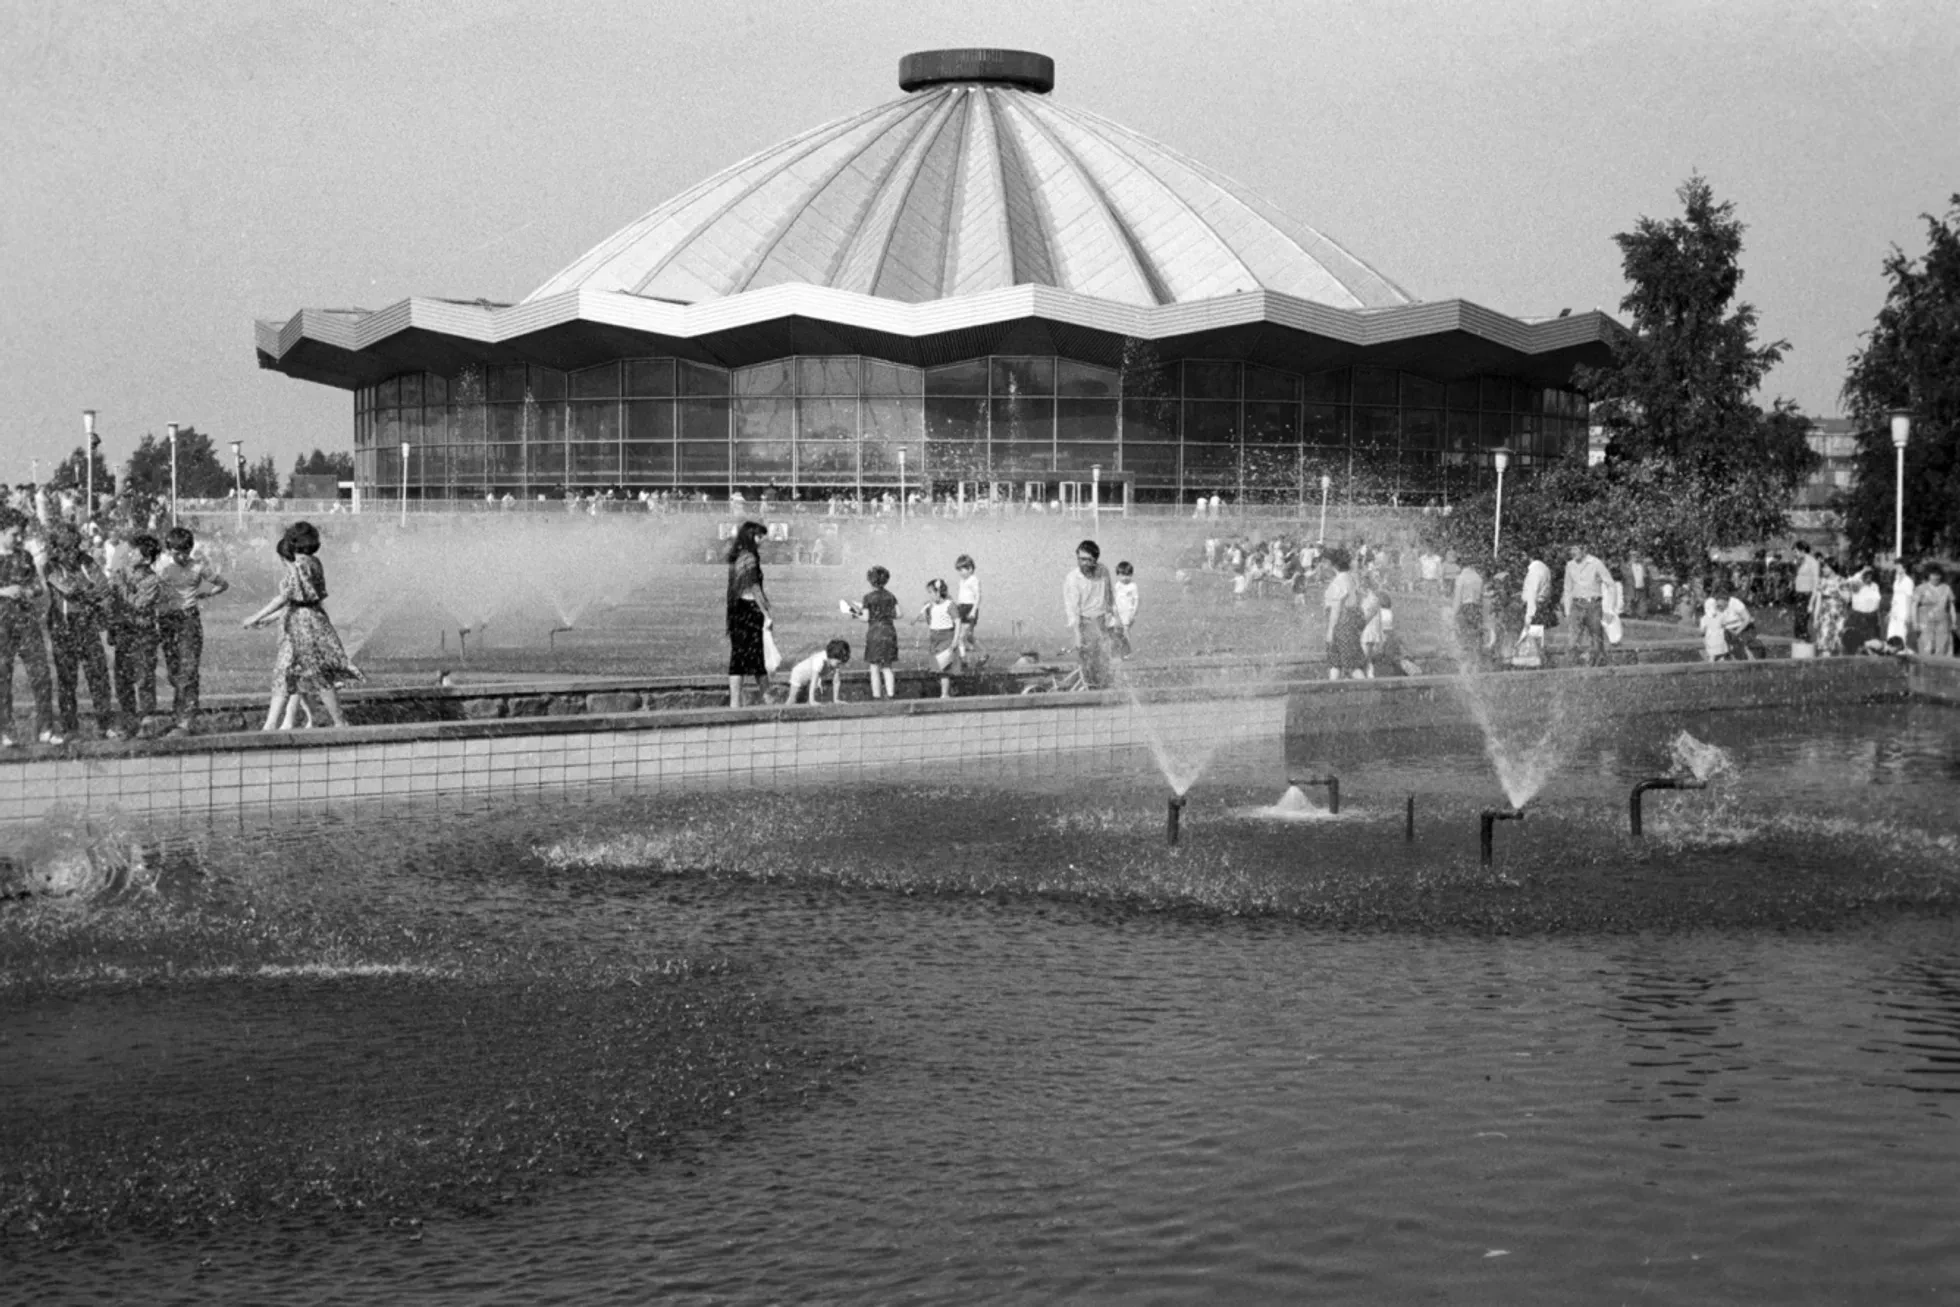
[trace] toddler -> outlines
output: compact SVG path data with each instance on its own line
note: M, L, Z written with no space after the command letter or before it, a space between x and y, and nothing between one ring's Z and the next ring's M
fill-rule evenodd
M823 678L828 676L832 687L834 704L841 702L841 666L850 660L851 648L847 641L833 638L824 647L798 662L790 671L787 703L797 704L800 695L813 706L819 701L819 692Z

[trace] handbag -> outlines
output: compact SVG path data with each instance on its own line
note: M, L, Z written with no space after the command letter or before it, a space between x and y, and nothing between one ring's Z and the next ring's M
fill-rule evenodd
M782 659L778 644L774 641L772 624L765 624L762 631L763 659L766 671L771 674L776 672L780 666Z

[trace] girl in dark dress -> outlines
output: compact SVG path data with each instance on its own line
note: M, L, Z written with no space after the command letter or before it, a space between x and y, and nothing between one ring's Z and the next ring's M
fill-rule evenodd
M759 555L759 543L768 533L762 522L744 521L737 530L730 547L726 607L726 625L731 648L728 670L731 708L743 707L742 678L755 677L761 699L766 700L769 673L764 654L764 630L772 623Z
M890 579L890 573L883 566L873 566L866 575L872 587L854 613L867 622L865 656L869 669L872 698L896 698L894 666L900 653L895 621L899 612L898 600L885 588Z

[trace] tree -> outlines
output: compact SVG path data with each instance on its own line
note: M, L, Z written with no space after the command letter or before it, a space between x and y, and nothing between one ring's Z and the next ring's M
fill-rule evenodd
M1901 407L1912 413L1911 437L1907 447L1903 526L1906 553L1960 549L1960 194L1952 195L1945 219L1924 215L1928 231L1928 252L1916 261L1894 247L1882 266L1891 284L1865 346L1852 357L1841 399L1860 429L1855 485L1838 502L1854 554L1868 557L1891 546L1894 527L1896 456L1890 437L1889 411Z
M84 462L84 449L79 445L51 473L48 484L56 490L69 489L86 490L88 477L88 464ZM93 489L98 496L113 496L117 490L115 480L97 448L90 451L90 460L93 464Z
M1818 460L1806 441L1809 422L1795 405L1779 398L1765 411L1754 396L1788 344L1757 342L1755 308L1737 301L1743 228L1728 203L1717 204L1706 180L1694 175L1677 191L1685 214L1666 223L1642 217L1633 231L1616 236L1630 290L1621 303L1633 330L1615 342L1610 366L1580 370L1577 383L1591 396L1593 417L1609 434L1608 458L1598 468L1567 464L1506 484L1501 566L1520 565L1528 553L1553 562L1569 541L1584 541L1605 559L1638 552L1684 575L1705 566L1710 549L1765 539L1787 529L1790 500ZM1429 534L1475 558L1489 554L1495 497L1489 492L1463 502Z
M218 456L212 437L190 425L179 429L176 445L177 492L181 498L223 498L234 488L234 478L227 461ZM124 479L125 489L138 494L166 497L171 493L171 441L166 437L161 439L147 432L126 464Z

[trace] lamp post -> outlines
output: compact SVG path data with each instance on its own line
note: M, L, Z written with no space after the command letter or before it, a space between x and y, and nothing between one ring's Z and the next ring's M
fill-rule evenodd
M170 517L173 528L178 524L178 484L177 451L179 425L175 422L167 424L167 435L170 447L171 505Z
M1091 500L1092 522L1092 536L1099 535L1099 500L1100 464L1092 464Z
M907 494L906 451L901 447L898 451L899 485L899 517L900 525L904 526L907 510Z
M1898 566L1903 556L1903 506L1906 447L1909 439L1911 426L1911 413L1902 409L1893 411L1890 415L1891 436L1896 452L1895 493L1895 526L1894 567Z
M95 431L96 410L89 409L82 412L85 435L84 452L86 496L84 521L92 521L94 504L93 495L93 465L98 441Z
M244 471L242 456L242 441L234 440L229 442L234 470L237 525L242 529L244 521L245 491L242 482Z
M1492 557L1494 563L1499 551L1503 500L1503 486L1504 474L1509 464L1512 453L1507 448L1499 447L1493 451L1493 459L1496 470L1496 496L1493 529Z
M403 441L400 446L401 458L401 480L400 484L401 504L401 524L404 528L407 524L408 502L409 463L411 452L411 442Z
M1323 544L1326 539L1326 525L1328 498L1331 487L1331 476L1323 473L1320 478L1321 497L1320 520L1318 540Z

